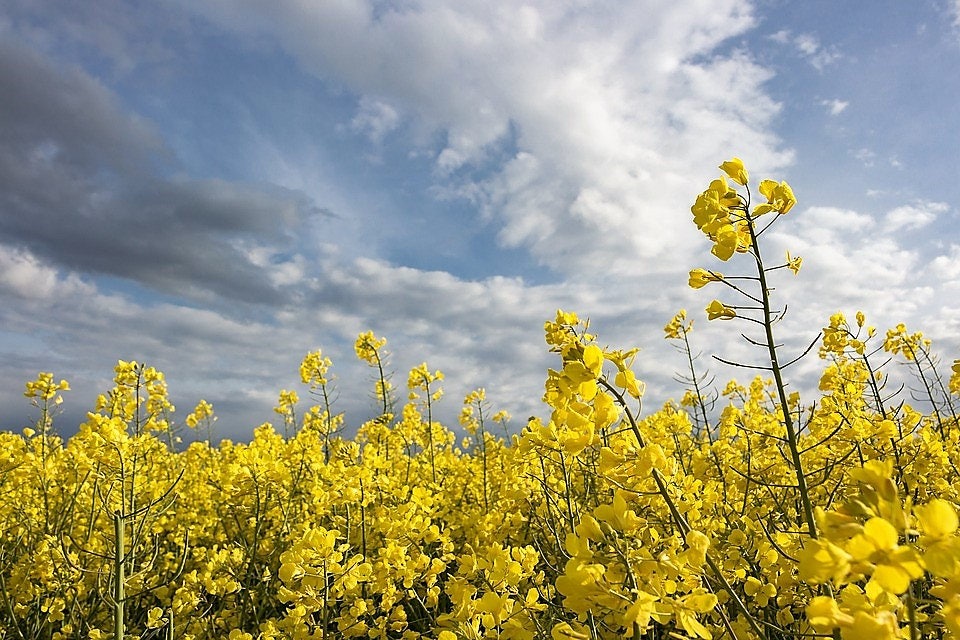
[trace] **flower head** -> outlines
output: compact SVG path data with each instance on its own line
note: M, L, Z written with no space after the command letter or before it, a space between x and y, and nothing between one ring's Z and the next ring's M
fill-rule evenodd
M708 320L723 319L731 319L736 317L736 311L718 300L715 299L705 308L708 315Z
M718 282L723 280L723 274L701 268L695 268L689 272L689 276L688 285L694 289L699 289L712 282Z
M748 181L748 174L741 159L737 157L735 157L730 160L726 161L720 165L720 169L725 172L728 177L739 184L745 186Z

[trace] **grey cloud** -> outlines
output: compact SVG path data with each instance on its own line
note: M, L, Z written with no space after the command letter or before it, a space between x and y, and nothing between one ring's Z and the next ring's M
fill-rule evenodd
M90 169L127 173L144 166L163 145L155 132L145 123L127 115L107 89L80 69L58 70L47 60L13 40L0 43L0 85L3 89L4 100L0 102L0 142L3 148L4 174L22 179L29 176L29 171L53 163L79 181Z
M52 63L10 41L0 45L0 89L5 97L0 103L0 232L5 242L19 244L67 268L125 278L166 293L202 297L219 296L252 303L279 304L289 296L272 281L269 268L251 259L249 250L262 250L280 262L297 250L297 233L312 218L331 215L300 192L273 186L231 183L223 180L166 179L162 174L174 161L150 125L125 112L108 90L81 70L58 71Z

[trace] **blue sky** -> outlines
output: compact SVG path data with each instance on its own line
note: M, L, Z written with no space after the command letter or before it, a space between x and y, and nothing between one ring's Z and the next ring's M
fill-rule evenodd
M514 413L514 429L537 413L546 368L553 362L542 341L542 324L560 307L588 317L606 345L642 347L636 370L648 384L648 409L683 394L671 377L684 362L662 339L662 326L682 307L696 320L695 343L707 355L756 359L735 336L744 327L707 325L703 309L716 292L688 290L686 272L696 266L718 267L691 221L689 206L729 156L743 157L753 176L789 180L801 202L768 237L768 255L799 254L805 259L801 274L774 283L791 311L779 329L788 349L802 348L835 311L862 311L882 330L900 321L928 333L946 361L960 355L960 193L957 143L960 139L960 3L944 0L862 3L700 0L622 2L248 1L11 0L0 13L0 428L21 428L31 417L22 384L44 369L72 382L60 428L69 433L109 383L116 359L144 361L165 371L182 418L201 397L215 403L220 435L243 439L271 414L280 388L299 388L297 369L302 354L319 347L334 360L339 407L352 427L372 415L369 372L353 357L353 339L368 328L387 337L397 384L422 360L447 374L441 417L452 424L464 393L483 385L494 406ZM820 363L813 357L794 368L794 386L810 390ZM719 380L743 376L704 359Z

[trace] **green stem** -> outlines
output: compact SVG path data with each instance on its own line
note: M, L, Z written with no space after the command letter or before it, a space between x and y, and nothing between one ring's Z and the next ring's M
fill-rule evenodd
M769 357L778 395L791 458L797 480L797 484L809 536L814 539L818 538L814 514L800 454L797 434L788 405L785 387L773 332L773 321L770 300L770 291L768 287L753 217L747 211L745 218L749 231L758 273L762 299L763 323Z
M115 544L113 593L114 607L114 640L123 640L125 628L124 617L125 591L125 564L124 549L125 545L123 516L120 511L115 511L113 515Z

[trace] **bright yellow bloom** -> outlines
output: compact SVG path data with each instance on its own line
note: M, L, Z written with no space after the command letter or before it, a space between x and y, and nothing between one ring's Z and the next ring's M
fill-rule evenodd
M737 157L735 157L730 160L726 161L720 165L720 169L725 172L728 177L739 184L745 186L748 181L748 174L741 159Z
M420 389L426 391L430 391L431 384L443 380L444 374L438 370L432 373L429 370L425 362L410 370L407 383L408 389Z
M65 379L55 383L53 373L45 372L40 372L36 380L26 383L25 388L24 396L30 398L37 398L41 400L50 400L55 398L60 391L70 390L69 384Z
M702 566L706 559L706 555L710 546L710 539L702 532L695 530L690 530L686 535L685 541L693 559L695 566Z
M862 534L853 537L846 547L853 560L876 563L870 580L886 591L898 595L904 593L912 580L922 577L923 571L919 556L914 548L898 546L898 533L896 528L886 520L880 517L872 517L864 525Z
M686 323L686 311L682 308L664 328L665 335L665 339L681 339L692 330L693 321Z
M759 191L766 197L768 201L766 205L762 205L756 208L754 214L759 215L768 211L776 211L781 214L785 214L789 212L796 203L796 199L790 186L785 182L778 182L771 180L763 180L759 186Z
M322 356L322 350L318 350L308 353L303 359L300 366L300 377L302 382L313 387L318 387L327 384L326 373L332 365L330 358Z
M924 535L934 539L941 539L955 534L960 526L956 509L952 504L945 500L936 497L923 505L915 508L914 512L919 522Z
M791 257L790 251L786 251L786 262L787 266L795 275L798 274L801 267L802 261L802 257Z
M711 251L713 254L721 260L726 261L736 253L741 241L741 237L737 228L731 224L723 224L717 231L714 238L715 244Z
M575 627L566 622L561 622L554 626L551 631L551 638L554 640L588 640L591 636L590 632L579 625Z
M807 619L814 628L821 633L828 632L841 625L848 626L853 623L853 617L846 613L842 612L837 602L832 597L824 596L816 596L806 606L806 611Z
M205 400L201 399L195 408L193 412L186 417L185 422L188 427L192 429L196 428L203 420L217 420L214 416L214 410L213 405Z
M801 580L814 584L820 584L832 580L838 583L846 577L850 570L850 563L852 556L843 549L829 541L819 540L808 540L799 555L799 574Z
M279 394L278 406L274 407L275 412L282 415L287 415L292 411L294 406L299 402L299 397L296 391L283 389Z
M700 268L695 268L689 272L689 276L688 285L694 289L699 289L712 282L718 282L723 280L723 274L716 272Z
M355 343L355 351L358 358L363 361L371 365L376 366L381 358L379 352L387 343L386 338L377 338L372 331L368 331L359 335Z
M955 595L943 608L940 612L947 628L954 637L960 637L960 596Z
M629 629L633 624L637 624L642 631L648 628L654 615L657 611L656 605L658 600L657 596L642 591L637 594L633 604L628 609L624 615L623 625Z
M736 311L715 299L705 308L708 315L708 320L723 319L731 319L736 317Z
M949 381L949 392L955 395L960 395L960 360L954 360L951 369L952 372Z
M715 234L722 225L729 224L731 208L740 204L740 200L736 191L730 188L723 177L712 181L708 189L700 194L691 209L694 216L694 221L698 228L709 236Z
M614 384L619 387L625 389L633 398L638 399L643 395L645 387L644 383L637 380L635 373L630 369L620 369L615 377Z
M841 629L841 639L846 640L896 640L901 637L896 615L889 611L881 611L873 615L865 611L858 611L854 614L852 623L848 626Z

